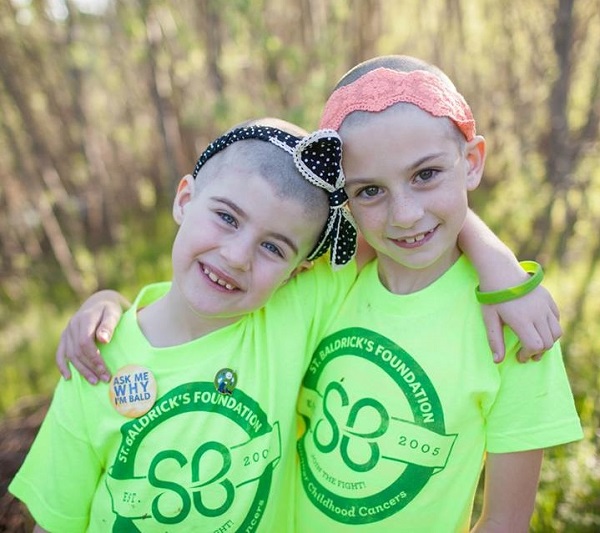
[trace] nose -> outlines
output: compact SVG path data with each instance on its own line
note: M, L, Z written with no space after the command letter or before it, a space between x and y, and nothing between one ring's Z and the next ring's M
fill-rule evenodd
M417 195L408 191L401 191L392 195L390 204L388 207L388 222L390 226L399 227L407 229L412 227L423 217L424 209Z
M253 246L248 238L241 236L237 236L229 239L222 243L220 250L221 255L231 268L242 271L247 271L250 269L252 261Z

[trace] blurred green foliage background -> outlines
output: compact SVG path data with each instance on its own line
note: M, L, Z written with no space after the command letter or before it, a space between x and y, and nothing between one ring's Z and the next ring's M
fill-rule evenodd
M600 236L600 3L596 0L402 0L198 0L3 0L0 4L0 308L0 420L31 395L50 395L58 377L53 358L61 330L84 297L100 287L118 288L131 298L144 283L170 277L170 244L175 230L169 214L176 181L191 170L200 151L217 133L247 118L268 115L282 117L314 130L327 95L339 77L354 64L375 55L395 53L417 55L445 69L469 101L489 148L484 183L472 198L472 206L522 259L536 259L545 265L548 286L561 306L564 354L585 433L585 441L547 452L532 531L600 532L600 336Z

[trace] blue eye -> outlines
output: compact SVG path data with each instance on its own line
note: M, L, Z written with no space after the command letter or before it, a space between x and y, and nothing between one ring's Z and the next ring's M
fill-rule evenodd
M282 258L284 258L284 256L282 252L279 247L278 247L272 243L268 242L265 242L261 245L270 252L277 255Z
M233 216L226 212L222 212L218 211L217 214L224 222L235 227L237 227L237 221Z
M417 177L419 180L424 181L424 182L429 181L435 177L437 175L438 171L434 169L425 169L418 172Z
M380 191L380 188L376 186L370 186L366 187L362 188L364 189L359 190L357 196L361 196L370 198L374 197L378 195Z

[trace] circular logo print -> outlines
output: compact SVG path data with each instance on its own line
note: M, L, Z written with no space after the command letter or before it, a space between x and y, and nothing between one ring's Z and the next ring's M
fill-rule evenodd
M322 341L315 352L301 390L298 408L305 422L306 430L298 442L302 485L306 495L317 508L336 521L349 524L362 524L380 521L401 510L420 492L432 475L444 468L456 436L446 435L443 414L439 398L430 380L418 363L404 350L387 338L364 328L348 328L335 333Z
M271 424L259 403L238 388L229 395L215 391L213 381L187 383L174 388L157 399L153 407L143 415L122 425L120 446L105 479L115 517L113 531L142 531L161 527L165 530L195 530L200 522L203 530L254 532L263 518L271 487L273 472L281 459L281 439L277 422Z

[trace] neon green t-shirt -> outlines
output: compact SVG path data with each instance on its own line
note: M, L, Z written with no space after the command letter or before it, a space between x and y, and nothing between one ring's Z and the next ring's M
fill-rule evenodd
M476 273L466 258L462 256L441 278L423 290L407 295L392 295L379 281L376 261L362 271L331 328L314 353L299 396L298 409L309 428L299 440L300 472L297 482L297 524L299 532L373 531L442 532L468 531L472 504L486 451L503 453L545 448L582 438L582 431L557 343L539 363L521 364L516 361L517 340L511 332L506 334L507 352L505 363L494 365L479 305L475 299Z
M271 298L264 308L246 316L234 324L183 345L166 348L151 347L139 329L135 311L160 297L168 290L169 283L147 286L121 321L110 344L100 348L111 373L128 364L138 365L152 372L157 381L157 400L147 413L131 420L118 413L110 401L108 384L89 385L75 372L71 381L60 381L48 414L24 464L10 486L10 491L27 504L38 524L52 532L162 531L291 531L293 527L293 502L296 434L295 411L298 390L310 356L343 299L356 273L354 265L334 274L322 260L311 271L297 276ZM216 374L225 367L237 371L237 385L231 395L218 393L214 382ZM137 375L119 385L124 398L145 393L147 387Z

